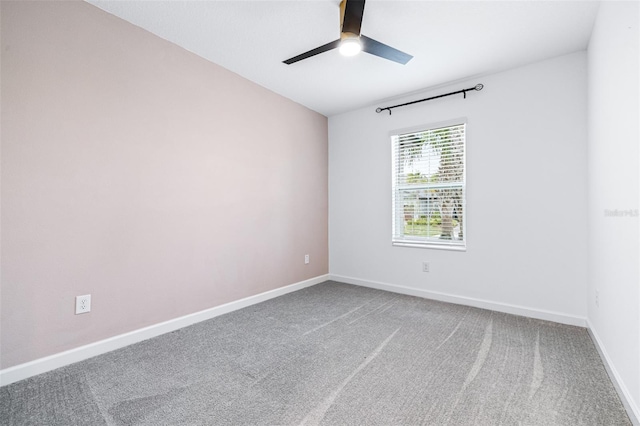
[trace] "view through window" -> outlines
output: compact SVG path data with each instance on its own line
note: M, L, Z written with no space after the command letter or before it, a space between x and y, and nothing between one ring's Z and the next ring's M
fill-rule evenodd
M393 230L392 241L394 245L401 245L450 248L465 248L465 138L466 123L435 127L415 132L392 135L393 177L392 188L393 212Z

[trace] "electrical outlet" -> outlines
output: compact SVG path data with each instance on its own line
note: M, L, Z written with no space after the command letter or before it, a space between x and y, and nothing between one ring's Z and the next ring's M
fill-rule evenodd
M595 292L595 303L596 307L599 307L599 292L597 289Z
M76 307L75 314L81 314L90 312L91 308L91 296L89 293L88 295L76 296Z
M310 258L309 254L306 254L304 257L304 262L305 264L309 264L310 262Z
M427 262L423 262L422 267L423 272L429 272L429 263Z

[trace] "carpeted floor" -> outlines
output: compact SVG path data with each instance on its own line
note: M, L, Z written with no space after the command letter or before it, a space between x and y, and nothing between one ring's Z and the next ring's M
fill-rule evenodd
M589 336L585 329L332 282L327 282L118 350L98 357L0 388L0 423L6 425L328 425L629 425L629 420Z

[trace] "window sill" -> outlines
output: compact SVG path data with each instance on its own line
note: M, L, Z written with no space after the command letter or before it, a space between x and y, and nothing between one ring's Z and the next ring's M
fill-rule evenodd
M447 245L428 243L406 242L392 242L392 246L405 247L417 248L428 249L432 249L453 251L457 251L466 252L466 246L459 246Z

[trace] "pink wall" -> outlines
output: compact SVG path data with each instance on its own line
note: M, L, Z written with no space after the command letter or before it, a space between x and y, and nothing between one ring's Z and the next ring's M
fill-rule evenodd
M327 122L326 118L83 2L2 2L2 165L2 196L1 368L5 368L122 333L328 273L327 222ZM92 293L92 313L74 316L74 296ZM302 263L306 252L312 257L310 266Z

